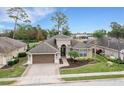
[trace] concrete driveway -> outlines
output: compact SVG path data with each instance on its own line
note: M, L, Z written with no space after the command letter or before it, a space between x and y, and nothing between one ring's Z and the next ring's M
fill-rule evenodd
M57 77L59 74L59 66L55 64L51 64L50 63L46 64L35 64L31 65L31 66L28 70L24 76L24 78L23 76L21 80L20 78L20 81L16 84L19 85L30 85L41 84L52 83L56 83L60 82L59 78Z

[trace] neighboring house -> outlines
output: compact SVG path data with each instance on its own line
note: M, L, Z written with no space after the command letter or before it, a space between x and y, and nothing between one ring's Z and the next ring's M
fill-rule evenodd
M120 56L121 60L124 60L124 44L121 40L118 46L118 43L117 39L113 38L106 38L108 37L101 39L100 41L100 38L97 42L96 46L96 50L102 50L102 52L106 55L111 56L115 56L113 57L118 58L118 56ZM117 50L119 49L119 51ZM119 48L118 47L119 45ZM118 54L119 54L119 55L118 55Z
M27 47L28 46L24 43L18 40L13 39L6 37L0 37L0 65L5 65L8 63L6 62L12 59L12 58L17 57L17 56L19 52L23 52L26 51Z
M46 63L59 63L59 59L62 57L70 58L69 57L68 53L70 50L74 50L79 51L80 55L80 56L85 57L92 57L92 47L90 43L86 42L80 42L75 40L71 37L64 35L57 35L49 39L44 41L45 42L42 42L37 46L29 51L28 52L28 64Z
M85 33L87 32L83 33L74 33L72 36L73 38L79 41L85 41L94 40L95 39L92 35L91 33Z

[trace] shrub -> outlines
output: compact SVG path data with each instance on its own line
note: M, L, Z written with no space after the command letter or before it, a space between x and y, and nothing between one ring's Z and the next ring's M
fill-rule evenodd
M94 61L96 59L92 58L88 58L80 57L76 60L83 61Z
M22 52L18 54L18 57L26 57L27 53L26 55L26 52Z
M78 56L80 55L78 51L72 50L73 51L69 51L68 54L71 58L75 59L76 57L80 57Z
M120 59L116 59L116 61L115 62L120 64L124 64L124 61Z
M113 62L109 61L108 61L106 65L109 67L112 67L113 66Z
M19 61L19 59L17 58L12 59L14 60L8 61L8 65L11 66L12 66L18 63Z

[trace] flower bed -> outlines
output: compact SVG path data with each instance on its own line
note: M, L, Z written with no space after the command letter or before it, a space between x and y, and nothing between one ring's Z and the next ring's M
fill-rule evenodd
M91 58L80 58L82 57L79 58L74 60L70 58L68 59L67 60L69 64L69 66L61 67L64 68L70 68L79 67L84 65L96 63L95 59Z

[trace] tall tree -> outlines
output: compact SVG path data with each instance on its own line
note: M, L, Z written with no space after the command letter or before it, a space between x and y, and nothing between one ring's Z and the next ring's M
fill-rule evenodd
M13 38L15 38L15 34L17 26L17 25L19 21L28 23L29 22L31 21L28 19L28 16L24 9L19 7L13 7L15 8L11 8L7 10L7 13L10 18L13 19L14 23L14 29L13 34Z
M48 33L49 37L53 37L54 35L58 35L59 33L59 31L57 31L54 29L50 30L48 30Z
M70 36L71 34L70 30L69 32L69 28L70 27L66 26L62 28L62 33L65 35Z
M66 15L64 13L60 12L56 12L54 16L53 15L51 19L54 23L55 21L55 28L57 28L57 30L61 35L62 33L62 28L66 26L67 24L68 19Z
M93 34L93 36L97 38L98 40L103 38L106 34L106 30L102 29L103 30L96 30ZM94 55L96 58L96 42L95 42Z
M39 26L38 24L36 29L37 33L36 37L37 41L45 40L44 39L45 37L44 36L41 28L40 25Z
M118 58L120 58L120 38L123 38L124 34L123 35L124 30L122 26L116 22L112 22L111 25L110 25L112 30L110 31L112 32L108 32L108 36L113 37L117 39L117 44L118 42L117 46L118 44Z
M96 30L93 34L93 36L97 38L98 39L102 39L106 34L106 30L102 29L103 30Z

